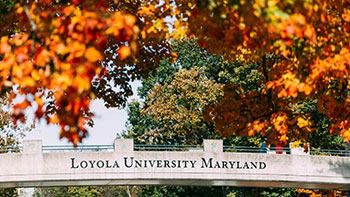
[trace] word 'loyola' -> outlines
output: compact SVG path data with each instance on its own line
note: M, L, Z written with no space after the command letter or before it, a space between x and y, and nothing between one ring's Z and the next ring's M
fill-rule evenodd
M156 159L150 160L136 159L133 157L123 157L122 161L118 160L82 160L77 162L75 158L71 158L71 169L75 169L98 168L131 168L167 168L171 169L178 168L206 168L229 169L266 169L266 163L261 161L253 161L247 162L228 160L217 161L212 158L201 158L197 163L197 160L178 160Z

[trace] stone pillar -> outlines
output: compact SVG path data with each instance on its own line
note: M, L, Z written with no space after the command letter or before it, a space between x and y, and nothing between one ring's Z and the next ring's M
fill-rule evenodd
M223 152L223 141L221 140L204 140L203 145L204 143L204 151L207 152Z
M114 142L114 151L117 152L130 152L134 151L134 146L133 139L115 139Z
M23 153L41 153L42 151L42 140L24 140L23 143Z

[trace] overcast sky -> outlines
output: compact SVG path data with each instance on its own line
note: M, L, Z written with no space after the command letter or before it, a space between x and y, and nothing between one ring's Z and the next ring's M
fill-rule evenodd
M93 128L88 128L89 133L88 137L83 140L83 144L112 144L116 136L116 133L118 133L125 129L125 124L127 117L126 109L119 109L113 108L107 109L101 100L97 100L92 102L92 110L95 114L94 120L95 124ZM23 140L40 139L43 141L43 145L65 145L69 144L66 139L59 139L59 132L60 128L58 126L46 125L44 120L40 122L42 123L37 124L35 129L29 133L27 135ZM134 95L129 99L129 103L133 99L137 99L136 92L137 86L141 86L139 81L132 84Z

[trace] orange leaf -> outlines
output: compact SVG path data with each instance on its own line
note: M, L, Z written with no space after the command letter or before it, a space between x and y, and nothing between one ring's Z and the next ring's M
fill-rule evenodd
M296 98L298 96L297 87L295 84L292 84L288 89L288 95L294 97L292 98Z
M98 60L101 60L102 58L102 56L98 50L97 51L94 47L90 47L86 50L85 55L85 57L89 60L87 61L94 62Z
M248 132L249 137L250 136L254 136L255 135L255 131L252 129L251 128Z
M312 87L308 85L304 85L301 89L300 91L305 93L305 95L310 95L310 94L312 91Z
M128 57L131 53L130 48L126 46L122 46L118 51L119 56L121 60L123 60Z
M9 53L11 50L11 46L9 45L5 42L6 43L2 43L0 46L0 52L4 54Z
M278 95L278 98L281 98L287 96L287 91L284 89L283 89L278 93L277 97Z

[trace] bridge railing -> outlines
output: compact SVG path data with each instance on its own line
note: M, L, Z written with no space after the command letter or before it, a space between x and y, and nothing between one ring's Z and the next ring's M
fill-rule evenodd
M134 147L134 151L190 151L203 150L203 145L149 145L139 144L135 144Z
M288 147L268 147L264 148L247 146L224 146L223 149L224 152L235 152L252 153L262 153L279 154L289 154L291 153L291 149Z
M321 155L338 156L350 156L350 150L340 150L324 149L311 149L310 152L310 154L315 155Z
M114 145L80 145L75 147L68 145L58 145L56 146L42 146L42 152L90 152L109 151L111 152L115 150ZM268 147L265 149L261 149L260 147L242 146L223 146L223 151L226 152L256 153L279 154L296 154L288 147ZM204 151L204 145L152 145L138 144L134 144L133 149L135 151ZM315 155L338 156L350 156L350 150L344 150L322 149L310 149L308 153L304 154ZM0 153L23 153L23 146L7 146L5 147L0 147Z
M112 151L114 150L114 146L112 145L82 145L75 147L67 145L60 145L58 146L42 146L42 151L45 152L91 152L108 151Z

